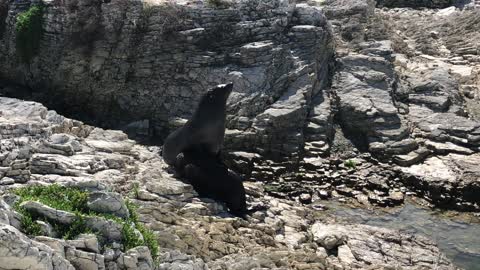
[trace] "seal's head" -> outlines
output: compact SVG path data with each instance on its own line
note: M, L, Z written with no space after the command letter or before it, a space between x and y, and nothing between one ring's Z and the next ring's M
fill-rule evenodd
M200 107L207 106L211 106L215 107L220 106L225 106L227 100L232 91L233 87L233 84L234 83L230 82L226 84L221 84L209 89L203 96L200 101L199 106Z

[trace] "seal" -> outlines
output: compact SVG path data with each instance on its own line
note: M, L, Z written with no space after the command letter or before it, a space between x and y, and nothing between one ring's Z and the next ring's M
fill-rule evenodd
M162 156L165 162L170 165L175 165L177 156L186 149L196 145L202 145L202 148L206 149L210 154L217 155L219 152L223 143L225 132L226 110L226 102L233 88L233 83L230 83L218 85L208 90L202 97L192 117L187 123L170 134L165 140L162 150Z
M246 194L241 177L231 170L213 154L207 151L205 147L200 147L196 146L185 150L177 157L177 161L175 167L176 171L183 177L187 179L201 197L206 197L223 202L228 208L230 213L236 216L244 218L247 213Z

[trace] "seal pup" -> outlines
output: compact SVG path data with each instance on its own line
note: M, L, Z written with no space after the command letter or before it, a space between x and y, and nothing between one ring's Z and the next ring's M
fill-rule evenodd
M228 208L230 213L236 216L244 218L248 213L246 201L246 194L242 180L236 173L228 169L228 167L221 162L216 155L214 155L201 146L196 146L185 150L177 156L177 161L175 165L175 169L180 175L188 180L201 197L206 197L223 202Z
M202 97L192 117L187 123L170 134L165 140L162 150L162 156L165 162L170 165L175 165L177 155L193 145L202 145L210 153L214 155L218 154L223 143L225 131L226 111L226 102L233 88L233 83L230 83L218 85L208 90Z

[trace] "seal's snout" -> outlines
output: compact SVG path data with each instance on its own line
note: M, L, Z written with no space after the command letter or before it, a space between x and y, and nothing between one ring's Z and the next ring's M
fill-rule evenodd
M231 82L227 82L229 83L217 85L216 87L211 90L214 94L214 95L218 97L222 97L226 100L229 96L233 89L233 83Z
M220 89L229 93L232 91L233 87L233 82L227 82L229 83L218 85L217 87Z
M227 82L229 83L225 84L225 91L228 92L228 96L232 91L233 87L233 82Z

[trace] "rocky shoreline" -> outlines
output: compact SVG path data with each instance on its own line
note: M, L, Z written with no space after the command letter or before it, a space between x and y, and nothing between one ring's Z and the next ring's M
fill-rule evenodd
M0 221L0 268L11 269L10 261L42 265L47 269L326 269L377 269L397 267L404 269L456 269L431 240L389 229L340 222L322 214L324 200L334 200L367 208L378 207L389 208L403 205L408 198L419 199L428 206L476 215L480 210L480 39L479 1L413 1L334 0L320 1L193 1L157 3L118 1L99 3L81 0L69 5L59 2L45 2L39 53L28 63L19 63L15 40L15 17L35 3L30 1L0 2L0 96L0 145L0 206L5 214ZM10 190L37 184L79 186L94 192L115 192L138 205L139 222L154 231L160 248L156 265L145 248L93 250L67 241L96 241L90 236L75 240L62 240L46 235L30 239L22 233L21 218L8 199ZM228 105L227 128L223 156L228 166L246 178L247 203L252 213L246 221L230 216L222 204L199 196L190 184L175 177L159 155L159 144L143 145L131 139L149 138L161 141L173 129L189 118L198 99L207 88L227 80L235 83ZM85 260L86 266L78 266L78 260Z
M423 237L401 233L397 231L362 225L336 223L333 219L322 216L321 212L292 201L272 197L266 194L260 182L245 182L249 207L263 206L245 220L232 217L221 204L207 199L198 198L192 186L173 177L158 153L159 148L142 146L129 139L121 132L95 128L59 115L37 103L1 97L0 101L2 176L2 215L0 254L0 267L9 269L11 263L21 263L43 266L38 269L82 269L154 269L143 248L110 254L108 249L97 251L74 244L85 240L66 241L44 236L30 239L20 232L19 215L8 204L9 190L29 185L52 185L79 186L95 192L116 191L130 197L133 202L139 205L138 212L140 222L155 232L160 248L158 256L159 262L155 269L175 269L182 266L191 269L251 269L261 267L271 269L363 269L369 265L380 267L428 268L435 266L439 269L457 269L439 251L433 242ZM59 252L58 246L64 246L70 251L66 253ZM130 262L137 262L136 267L126 263L126 257Z
M123 128L132 137L149 137L161 142L169 132L190 117L196 101L206 88L223 81L234 81L234 90L229 100L225 146L228 163L247 178L269 182L273 191L286 190L281 196L313 198L339 194L365 204L388 206L400 204L407 193L416 193L438 207L463 211L478 211L480 186L478 168L480 140L479 103L479 79L478 18L477 2L431 1L431 9L419 8L408 1L389 1L383 4L360 0L289 3L273 0L263 6L254 1L234 1L224 6L212 6L210 2L165 3L161 5L106 3L101 12L92 10L91 3L80 3L100 21L86 21L94 28L82 29L84 17L59 4L51 3L44 6L47 14L68 18L65 24L57 24L49 15L44 23L50 34L42 39L40 52L47 49L64 56L53 59L42 52L27 65L18 63L14 43L14 16L26 8L25 4L9 4L0 46L0 60L6 64L0 73L3 82L0 91L3 95L38 101L76 119L105 127ZM123 28L91 39L91 54L87 58L78 44L69 43L71 36L65 32L70 27L83 36L96 29L111 29L120 13L127 17ZM181 15L166 35L164 25L170 11ZM141 38L142 51L128 42L114 42L119 36L110 36L113 32L132 42ZM53 46L54 37L62 37L63 47ZM54 77L61 70L70 76L59 78ZM204 46L204 39L213 40L210 48ZM165 69L176 69L174 79ZM460 6L441 9L447 4ZM112 71L120 66L122 72ZM218 26L228 24L225 30ZM12 87L12 83L24 86Z

